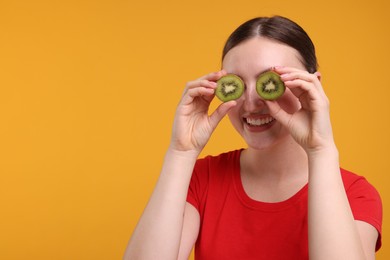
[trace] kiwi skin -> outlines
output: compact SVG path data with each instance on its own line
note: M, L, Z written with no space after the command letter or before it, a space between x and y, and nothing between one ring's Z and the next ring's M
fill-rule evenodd
M285 91L285 87L284 83L281 79L279 74L274 71L270 70L263 73L259 75L259 76L256 83L256 90L259 96L266 100L275 100L282 96ZM266 90L267 87L272 88L272 89L272 90ZM275 88L275 90L274 91L273 88Z
M226 102L232 100L238 99L243 94L244 90L244 83L240 77L234 74L227 74L219 79L217 82L217 87L215 91L215 95L223 102Z

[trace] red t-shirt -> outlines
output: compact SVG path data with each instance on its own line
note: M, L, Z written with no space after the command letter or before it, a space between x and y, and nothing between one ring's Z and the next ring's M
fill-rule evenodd
M195 258L204 260L209 259L235 259L270 259L274 260L281 259L308 259L308 233L307 214L308 186L306 185L294 195L285 201L274 203L267 203L253 200L245 193L240 176L240 149L217 156L210 156L198 160L195 166L188 193L187 201L193 205L199 212L201 221L199 234L195 248ZM355 219L364 221L374 226L381 235L382 215L382 206L380 196L373 186L368 183L366 179L345 170L341 169L342 178ZM381 247L381 236L379 235L376 250Z

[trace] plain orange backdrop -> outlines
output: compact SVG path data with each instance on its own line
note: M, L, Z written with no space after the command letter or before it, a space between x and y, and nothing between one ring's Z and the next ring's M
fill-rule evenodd
M389 137L390 129L390 88L388 83L390 52L390 3L384 0L360 1L256 1L252 0L234 1L209 0L187 1L157 1L93 0L78 1L20 0L22 1L0 1L0 259L58 259L121 259L127 243L155 184L169 140L174 111L186 82L205 74L219 69L221 49L228 35L242 22L255 16L283 15L293 19L303 26L312 38L317 48L323 85L331 102L331 112L335 138L340 152L342 166L366 177L381 193L384 208L383 247L377 254L377 259L390 259L390 252L386 242L390 230L386 216L390 195ZM201 155L214 154L241 147L245 145L225 118Z

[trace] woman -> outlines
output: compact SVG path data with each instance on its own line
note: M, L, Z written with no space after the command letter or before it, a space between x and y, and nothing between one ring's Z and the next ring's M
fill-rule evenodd
M125 255L125 259L187 259L194 245L196 259L309 259L373 259L381 244L380 236L382 211L380 197L374 188L363 178L340 168L337 149L334 142L329 114L329 103L321 84L314 47L309 37L299 25L284 17L276 16L269 18L263 17L250 20L238 27L228 39L223 52L222 70L188 83L176 112L171 141L157 185L131 239ZM231 123L246 142L249 148L197 159L217 125L225 115L229 116ZM223 103L209 115L209 105L215 94L216 81L226 74L235 74L245 82L245 92L239 99ZM276 101L264 101L256 92L256 80L259 74L272 69L280 75L286 87L285 93Z

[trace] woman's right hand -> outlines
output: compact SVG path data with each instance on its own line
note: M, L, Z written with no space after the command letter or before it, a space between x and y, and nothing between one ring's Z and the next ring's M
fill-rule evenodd
M236 105L236 101L229 101L218 106L218 108L209 115L209 106L215 95L216 81L226 74L225 70L211 73L196 80L188 82L185 89L180 102L177 108L173 126L170 148L176 151L193 152L199 154L207 143L211 135L222 118L226 115L230 108Z

